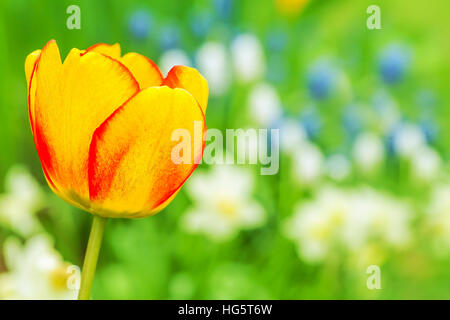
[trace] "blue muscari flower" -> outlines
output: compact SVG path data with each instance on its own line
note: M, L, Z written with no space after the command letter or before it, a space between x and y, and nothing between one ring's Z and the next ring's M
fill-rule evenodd
M319 133L322 126L322 121L316 110L310 107L301 112L300 117L300 122L304 129L309 139L313 139L317 137Z
M376 114L381 119L385 119L387 115L388 117L393 116L398 115L396 102L393 99L387 92L383 90L379 90L372 95L371 100L372 105L374 110Z
M309 70L307 74L307 84L310 94L314 99L321 100L325 99L329 97L334 87L336 78L336 73L334 68L328 62L324 61L319 61L312 66Z
M232 0L214 0L214 6L217 14L220 19L226 20L231 17L232 9Z
M439 129L438 128L435 122L431 119L423 119L419 121L419 126L421 129L424 135L427 142L427 143L431 143L435 141L437 137Z
M160 44L162 51L167 50L175 48L179 46L180 37L180 33L179 28L175 25L167 25L160 30Z
M143 10L137 10L130 16L129 21L129 29L131 33L135 38L140 39L145 39L149 34L150 30L153 25L153 18L151 14L147 11Z
M357 105L351 105L346 108L343 113L341 119L343 126L349 135L352 137L356 136L362 129L364 125L363 120L359 111Z
M389 156L395 157L396 153L394 141L397 134L399 130L400 126L400 124L396 124L398 125L393 126L386 136L385 137L385 145L388 157Z
M213 19L211 15L208 11L204 10L196 10L191 14L190 21L190 26L195 36L199 37L200 38L206 36L209 32L211 28L213 23Z
M379 60L379 71L382 79L385 83L390 84L394 84L399 82L403 79L408 68L410 63L410 54L408 49L402 46L398 45L391 45L382 51Z

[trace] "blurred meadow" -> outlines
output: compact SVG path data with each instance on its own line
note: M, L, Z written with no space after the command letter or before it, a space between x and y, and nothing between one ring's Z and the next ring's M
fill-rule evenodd
M92 216L67 204L52 193L44 180L29 124L24 63L26 55L55 38L64 57L72 47L83 49L97 43L120 43L123 52L138 52L154 60L165 74L173 64L194 66L207 78L211 92L206 117L208 128L280 128L280 171L275 175L260 175L260 165L200 165L172 203L158 215L138 220L109 219L93 287L93 299L450 299L450 54L450 3L446 0L417 1L387 0L307 0L97 1L5 0L0 2L0 211L0 299L75 298L73 290L67 289L68 265L82 266ZM381 30L366 29L367 7L376 2L381 8ZM81 30L68 30L66 7L74 4L81 7ZM367 288L367 268L372 265L381 267L381 290Z

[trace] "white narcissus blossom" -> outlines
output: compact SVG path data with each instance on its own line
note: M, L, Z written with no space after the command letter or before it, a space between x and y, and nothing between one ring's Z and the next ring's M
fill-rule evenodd
M352 154L353 152L353 158L358 168L365 173L369 173L377 169L384 159L385 155L383 143L382 143L381 139L374 134L370 133L361 133L357 138L354 144Z
M442 160L438 152L427 146L423 146L414 152L411 159L411 165L412 175L420 182L430 182L437 178L440 172Z
M253 87L249 95L248 101L249 111L251 119L259 125L263 127L270 127L274 123L280 118L282 114L282 110L281 103L279 96L274 87L266 83L261 83Z
M202 73L207 80L210 90L211 96L219 96L225 93L229 88L231 81L231 75L229 61L226 49L223 44L214 42L207 42L199 49L196 55L196 63L200 72Z
M231 46L232 59L237 80L244 83L248 83L261 78L264 74L266 69L263 48L259 40L253 34L241 34L234 39Z
M34 213L43 208L44 202L44 195L39 185L25 168L20 166L15 166L10 169L5 179L5 193L0 195L0 221L22 235L26 236L40 229L40 225Z
M431 235L434 248L438 255L447 256L450 250L450 184L439 184L433 189L427 210L426 220L424 225L426 226Z
M324 168L324 158L321 152L318 147L311 143L305 141L298 149L295 153L293 157L293 172L295 177L299 184L310 186L314 185L319 181L323 174Z
M51 299L59 300L76 299L78 294L79 274L74 273L73 266L64 261L60 255L52 246L51 242L47 236L39 235L28 240L23 247L17 238L9 238L5 241L3 249L5 257L5 263L9 271L0 275L0 299ZM78 277L74 280L70 277Z
M397 248L401 248L407 245L411 239L409 224L412 217L412 210L408 204L383 193L381 193L369 188L364 188L352 192L350 196L351 210L348 217L347 222L343 229L344 240L347 246L354 249L359 250L368 245L371 240L383 242L392 247Z
M316 199L305 203L300 203L294 210L294 215L285 222L284 227L284 234L289 238L294 241L297 246L299 256L309 262L319 262L326 258L334 246L334 239L339 236L339 227L346 221L349 210L349 203L347 202L345 193L336 188L325 187L319 193Z
M300 257L309 262L320 262L327 258L333 251L344 249L356 256L370 248L373 243L399 249L403 248L409 244L411 239L410 226L412 211L408 204L368 188L353 190L343 190L333 187L324 187L313 200L301 203L296 208L292 217L287 219L284 226L284 234L295 242Z
M202 233L214 240L225 240L229 239L233 236L241 229L251 229L262 225L265 220L265 212L262 206L257 202L251 198L253 186L253 177L250 171L246 168L223 165L217 165L212 168L210 172L202 172L198 173L190 179L186 187L187 190L194 202L194 206L188 210L182 222L182 226L188 231L194 233Z
M163 75L164 76L168 75L167 74L173 66L178 65L188 66L192 66L192 64L188 56L183 50L179 49L171 49L169 50L164 52L160 58L159 63L160 69Z
M315 204L306 204L294 211L296 212L295 216L284 225L285 229L285 233L287 237L294 241L297 247L298 255L303 259L309 262L317 262L323 260L328 255L330 248L330 229L329 224L325 217L319 214L316 214L316 208Z
M393 138L394 148L397 153L401 156L405 158L409 158L420 148L425 145L426 140L424 135L422 131L418 126L411 124L406 123L400 125L395 134Z

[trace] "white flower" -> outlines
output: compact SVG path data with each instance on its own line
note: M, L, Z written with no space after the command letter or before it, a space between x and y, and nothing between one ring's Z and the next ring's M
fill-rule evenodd
M39 185L24 167L16 166L10 169L5 179L5 193L0 196L0 222L6 225L25 236L30 234L40 229L40 225L34 213L42 208L44 203L44 195Z
M230 85L231 76L229 63L225 46L223 44L214 42L206 42L198 51L196 57L196 63L201 74L207 79L210 90L212 96L219 96L225 93L228 89Z
M265 83L261 83L253 87L249 95L248 103L250 115L252 119L259 125L266 127L270 126L281 117L282 113L282 109L280 99L275 89L270 85Z
M338 154L336 154L331 156L327 159L326 163L328 174L333 180L337 181L341 181L348 177L349 173L350 175L351 167L350 163L348 160L344 155Z
M320 150L315 145L308 142L304 142L299 148L298 151L294 154L293 161L293 170L294 176L300 184L310 186L315 184L319 181L322 176L324 168L324 158Z
M346 250L356 256L374 244L400 249L408 245L411 239L410 228L410 223L412 212L410 207L405 203L391 197L368 188L357 190L344 191L333 187L326 187L318 193L314 199L308 202L300 203L295 210L293 216L287 220L284 226L285 235L294 241L298 248L299 256L309 262L320 262L327 258L331 253L337 250Z
M195 233L202 233L214 240L225 240L230 238L236 234L239 229L248 229L257 227L262 225L265 220L265 212L262 206L251 198L253 186L253 177L251 173L248 169L234 166L220 165L213 166L210 172L199 172L191 178L186 187L188 192L194 201L195 206L188 211L183 220L183 226L187 231Z
M424 145L426 140L422 131L418 126L411 124L405 123L400 125L395 134L393 139L395 151L401 156L406 158L410 158L416 151Z
M283 119L280 128L280 145L282 150L291 153L297 149L306 141L307 135L304 129L299 122L289 118L287 119Z
M419 182L429 182L433 180L438 177L442 163L441 157L439 156L438 152L427 146L422 146L413 153L411 160L411 167L413 176L418 179Z
M407 245L411 239L409 224L412 217L412 210L407 204L390 196L373 190L369 188L365 188L352 193L351 197L351 210L348 217L347 222L343 227L344 241L349 248L357 249L361 249L366 246L371 240L384 242L392 247L401 248Z
M190 66L192 65L190 60L186 53L182 50L178 49L172 49L162 53L164 54L160 57L159 66L163 75L167 75L167 74L173 66L177 65Z
M284 225L284 231L285 235L296 243L298 250L299 256L309 262L319 262L326 258L333 246L333 240L338 236L339 228L346 220L349 209L349 203L345 193L336 188L331 188L325 187L318 195L316 199L305 203L300 203L294 210L294 216L287 220Z
M353 157L355 162L359 169L366 173L373 172L381 163L384 159L385 154L384 151L384 147L382 141L375 135L371 133L361 133L357 138L353 147Z
M254 35L248 34L243 34L236 37L233 41L231 46L231 50L234 68L238 81L246 83L256 80L262 77L265 71L265 60L262 46L259 41Z
M435 187L432 193L430 201L427 210L426 222L425 224L428 228L432 237L432 242L436 252L440 255L447 256L450 250L450 185L446 184L442 184Z
M297 246L298 254L300 257L309 262L315 262L323 260L327 256L330 249L330 231L329 224L325 217L316 213L315 206L313 205L304 205L301 209L297 209L294 218L288 221L285 225L285 230L286 236L294 241Z
M68 299L76 299L78 292L77 288L69 289L71 277L76 277L80 275L72 273L70 264L63 261L59 253L52 248L51 242L45 235L39 235L29 239L25 246L21 245L19 240L15 238L8 238L4 244L4 248L5 260L8 272L1 275L0 282L0 298L5 299L55 299L59 300Z

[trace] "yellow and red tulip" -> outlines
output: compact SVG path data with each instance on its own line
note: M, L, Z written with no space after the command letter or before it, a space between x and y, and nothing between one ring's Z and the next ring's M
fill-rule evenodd
M52 39L40 50L32 52L26 59L25 68L28 85L29 116L34 140L45 176L50 187L57 195L79 208L103 217L120 217L133 218L151 215L166 207L196 167L203 153L204 145L192 144L190 163L175 164L171 158L171 151L178 142L171 140L172 131L182 128L187 130L194 136L194 121L200 121L203 125L203 135L206 130L205 115L208 98L208 86L206 81L195 69L182 66L174 66L164 78L158 67L149 59L137 53L129 53L123 56L119 45L98 44L85 50L72 49L62 63L57 43Z

